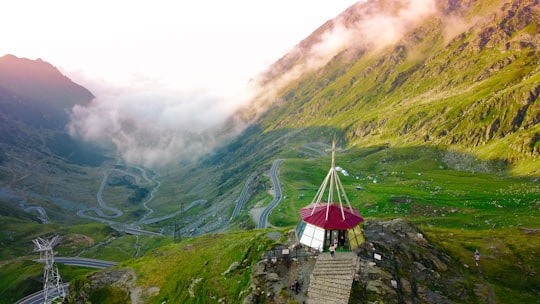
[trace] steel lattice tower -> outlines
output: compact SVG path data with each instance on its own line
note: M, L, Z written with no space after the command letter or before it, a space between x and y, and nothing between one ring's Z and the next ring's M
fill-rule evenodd
M58 298L64 298L66 294L62 282L57 265L55 264L53 248L57 245L60 239L58 235L49 240L38 238L33 240L35 247L34 251L40 252L40 261L45 263L44 272L44 284L43 282L44 303L47 304L52 303L52 301Z

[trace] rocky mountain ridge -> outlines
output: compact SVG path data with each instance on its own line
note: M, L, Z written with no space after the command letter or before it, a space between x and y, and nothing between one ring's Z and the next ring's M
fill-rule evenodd
M0 90L2 97L0 104L4 118L16 119L28 124L39 125L49 128L62 129L69 120L68 113L75 104L88 104L94 97L92 93L82 86L75 83L63 74L54 66L40 59L34 60L19 58L13 55L6 55L0 58Z
M66 221L69 216L59 206L69 206L72 202L84 198L74 195L84 193L80 189L88 188L88 183L92 183L92 177L88 177L88 168L99 166L106 158L99 149L73 139L64 128L69 121L69 112L75 104L88 104L94 97L88 90L75 83L65 76L54 66L42 60L32 60L11 55L0 56L0 200L6 205L16 209L34 205L45 206L48 210L48 214Z

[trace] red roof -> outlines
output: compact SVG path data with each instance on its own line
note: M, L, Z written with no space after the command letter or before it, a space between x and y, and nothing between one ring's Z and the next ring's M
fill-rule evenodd
M328 220L326 220L327 203L319 203L313 212L314 204L300 209L300 214L303 220L304 221L311 224L328 230L347 229L357 226L363 219L359 211L353 208L351 213L351 209L347 207L343 207L343 211L345 218L343 221L340 205L333 203L330 204L328 212Z

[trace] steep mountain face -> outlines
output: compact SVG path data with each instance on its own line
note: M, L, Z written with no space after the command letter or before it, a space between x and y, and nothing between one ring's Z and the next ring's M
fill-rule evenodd
M39 59L31 60L10 55L0 56L0 93L3 97L0 101L1 112L13 119L20 120L27 124L49 128L62 129L69 120L68 111L76 104L87 104L95 97L88 90L72 81L61 73L52 65Z
M22 149L40 154L48 154L67 159L75 159L82 154L86 153L83 148L69 137L64 128L69 120L69 111L74 105L89 103L94 97L88 90L72 81L61 73L52 65L39 59L31 60L10 55L6 55L0 58L0 150Z
M88 178L87 166L92 167L101 164L106 158L97 150L74 140L66 133L65 126L69 119L69 111L73 105L89 103L94 97L88 90L76 84L62 74L52 65L41 60L30 60L7 55L0 58L0 201L23 208L33 205L51 207L48 211L49 216L56 215L63 218L62 208L70 208L69 201L80 201L83 197L74 190L86 188L92 180Z
M498 158L513 163L526 162L540 154L540 105L538 101L540 90L540 33L540 3L529 0L505 1L442 1L395 1L373 0L358 3L333 20L329 21L272 66L259 80L264 92L278 89L279 94L268 100L262 93L255 106L268 109L257 121L265 132L284 128L327 127L337 129L351 145L425 145L448 146L461 150L467 150L483 158ZM335 47L333 53L322 53L326 41L331 41ZM530 167L528 174L539 173L539 167Z

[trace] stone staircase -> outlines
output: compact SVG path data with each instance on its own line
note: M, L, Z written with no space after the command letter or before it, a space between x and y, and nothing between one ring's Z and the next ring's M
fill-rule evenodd
M348 304L350 293L354 277L357 272L358 262L358 258L353 252L336 252L334 258L328 253L323 253L319 255L313 271L311 275L308 291L308 298L307 303L312 304Z

